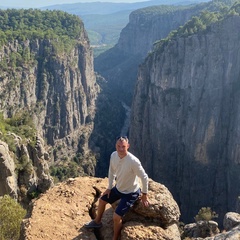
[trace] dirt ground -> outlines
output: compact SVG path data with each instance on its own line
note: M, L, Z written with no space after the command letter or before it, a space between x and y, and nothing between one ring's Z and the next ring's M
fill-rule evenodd
M37 240L41 239L48 240L59 240L63 239L70 240L86 239L95 240L96 238L94 233L90 230L88 230L83 227L85 223L91 220L89 213L89 208L90 210L96 194L95 186L102 192L104 192L107 186L107 178L102 179L87 177L82 177L80 178L70 179L53 187L33 202L33 210L30 218L24 220L25 230L25 234L24 239L29 240Z

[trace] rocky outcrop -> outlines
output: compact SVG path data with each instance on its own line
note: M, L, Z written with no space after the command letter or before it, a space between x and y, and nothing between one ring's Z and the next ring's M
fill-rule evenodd
M0 140L0 196L2 196L6 194L10 195L14 198L17 199L18 193L18 189L17 180L15 172L15 166L13 158L10 155L8 145L4 142Z
M225 214L223 223L224 229L221 233L217 233L219 232L218 225L216 222L212 221L199 221L196 223L188 224L184 226L184 232L182 236L182 239L189 238L199 240L204 240L202 239L211 240L234 240L239 239L240 233L240 224L239 219L240 215L234 212L229 212Z
M173 39L148 57L140 69L132 107L132 115L130 131L131 151L141 159L146 170L153 179L164 184L168 187L179 204L184 221L190 222L200 208L210 206L219 216L220 221L229 209L235 209L236 199L240 191L239 173L240 169L239 154L239 142L240 136L238 119L240 115L239 102L240 93L239 82L239 70L240 58L237 49L240 49L239 41L240 37L239 31L234 31L240 23L240 17L236 15L231 15L212 25L205 31L190 36Z
M206 238L218 234L220 231L218 227L218 223L214 221L198 221L195 223L188 224L184 226L184 237L195 238Z
M55 156L55 160L60 158L61 154L69 157L73 155L77 150L88 151L88 139L93 127L93 120L95 113L95 100L97 96L98 89L93 68L93 57L88 38L82 23L81 27L82 31L81 35L74 45L69 44L68 50L63 49L57 50L56 45L53 40L47 39L27 39L23 41L17 40L1 46L0 51L0 58L8 61L11 56L19 55L23 52L29 52L30 59L26 62L17 62L17 66L2 70L0 74L0 88L3 89L0 94L0 107L4 117L12 117L17 113L26 111L34 120L34 122L40 136L47 140L48 145L49 144L63 150L54 153L60 156ZM80 139L82 141L79 146Z
M0 196L7 195L11 196L20 202L26 207L32 198L37 196L37 195L46 191L54 185L53 180L49 172L49 155L45 148L43 140L39 137L37 137L36 146L32 147L30 143L26 144L22 140L18 135L12 134L12 138L13 137L16 144L16 155L13 154L13 152L9 151L8 145L4 142L0 141Z
M240 214L233 212L229 212L224 216L223 225L225 230L228 231L240 225Z
M234 228L227 232L225 232L223 233L210 238L207 238L207 240L234 240L239 239L240 233L240 225L238 225L238 226Z
M95 209L97 209L96 194L100 192L104 192L106 188L108 179L83 177L71 179L52 188L32 202L33 208L30 218L24 220L22 231L22 239L30 240L31 239L57 239L61 238L70 239L95 239L108 240L112 239L113 229L112 219L114 206L108 205L102 220L103 226L99 231L87 230L83 225L91 219L88 212L92 212L93 202ZM150 202L149 211L145 209L140 202L125 216L121 237L122 240L127 239L153 239L180 240L180 233L177 226L180 213L179 209L171 194L165 186L150 180L149 187L149 200Z

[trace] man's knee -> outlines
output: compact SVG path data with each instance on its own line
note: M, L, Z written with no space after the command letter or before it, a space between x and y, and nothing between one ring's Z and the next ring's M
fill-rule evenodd
M116 213L114 213L113 216L113 221L116 222L120 222L122 220L122 216L121 216Z
M99 201L99 205L104 206L108 203L100 198Z

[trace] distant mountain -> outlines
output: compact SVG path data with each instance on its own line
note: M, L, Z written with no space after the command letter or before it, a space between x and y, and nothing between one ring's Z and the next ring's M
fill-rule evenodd
M102 2L78 3L68 4L60 4L48 6L42 8L40 9L47 10L45 9L52 10L59 10L66 11L70 13L79 15L81 16L91 14L108 14L129 10L133 11L133 10L150 6L157 5L181 5L194 4L202 2L207 2L210 0L190 0L186 1L180 0L154 0L150 1L141 2L129 3L124 3Z
M185 5L196 4L202 2L207 2L210 0L153 0L141 2L128 3L124 2L115 2L112 0L112 2L103 2L97 1L93 2L83 2L67 4L59 4L47 6L38 9L45 10L57 10L64 11L71 14L77 15L83 20L85 28L87 31L90 41L92 47L94 47L94 52L95 56L97 56L108 49L114 46L117 42L119 38L121 30L126 26L129 21L129 16L132 11L143 8L156 5ZM0 7L0 9L8 9L5 5L4 7Z
M143 8L156 5L185 5L196 4L202 2L208 2L208 0L190 0L186 1L180 0L153 0L149 1L130 3L125 3L103 2L80 3L70 4L60 4L49 6L44 7L40 9L57 10L61 10L73 14L80 16L88 33L91 44L94 48L95 57L104 51L114 46L117 42L119 38L121 30L126 26L129 21L129 16L131 12L137 9Z

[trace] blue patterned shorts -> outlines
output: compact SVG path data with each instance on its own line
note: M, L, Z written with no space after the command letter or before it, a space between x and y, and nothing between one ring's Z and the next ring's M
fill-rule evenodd
M111 190L109 197L109 199L107 194L102 196L101 199L106 202L110 204L114 203L115 202L120 199L120 201L115 211L116 214L123 217L133 205L139 197L140 193L140 189L139 189L135 192L134 193L124 194L118 191L116 187L113 187Z

